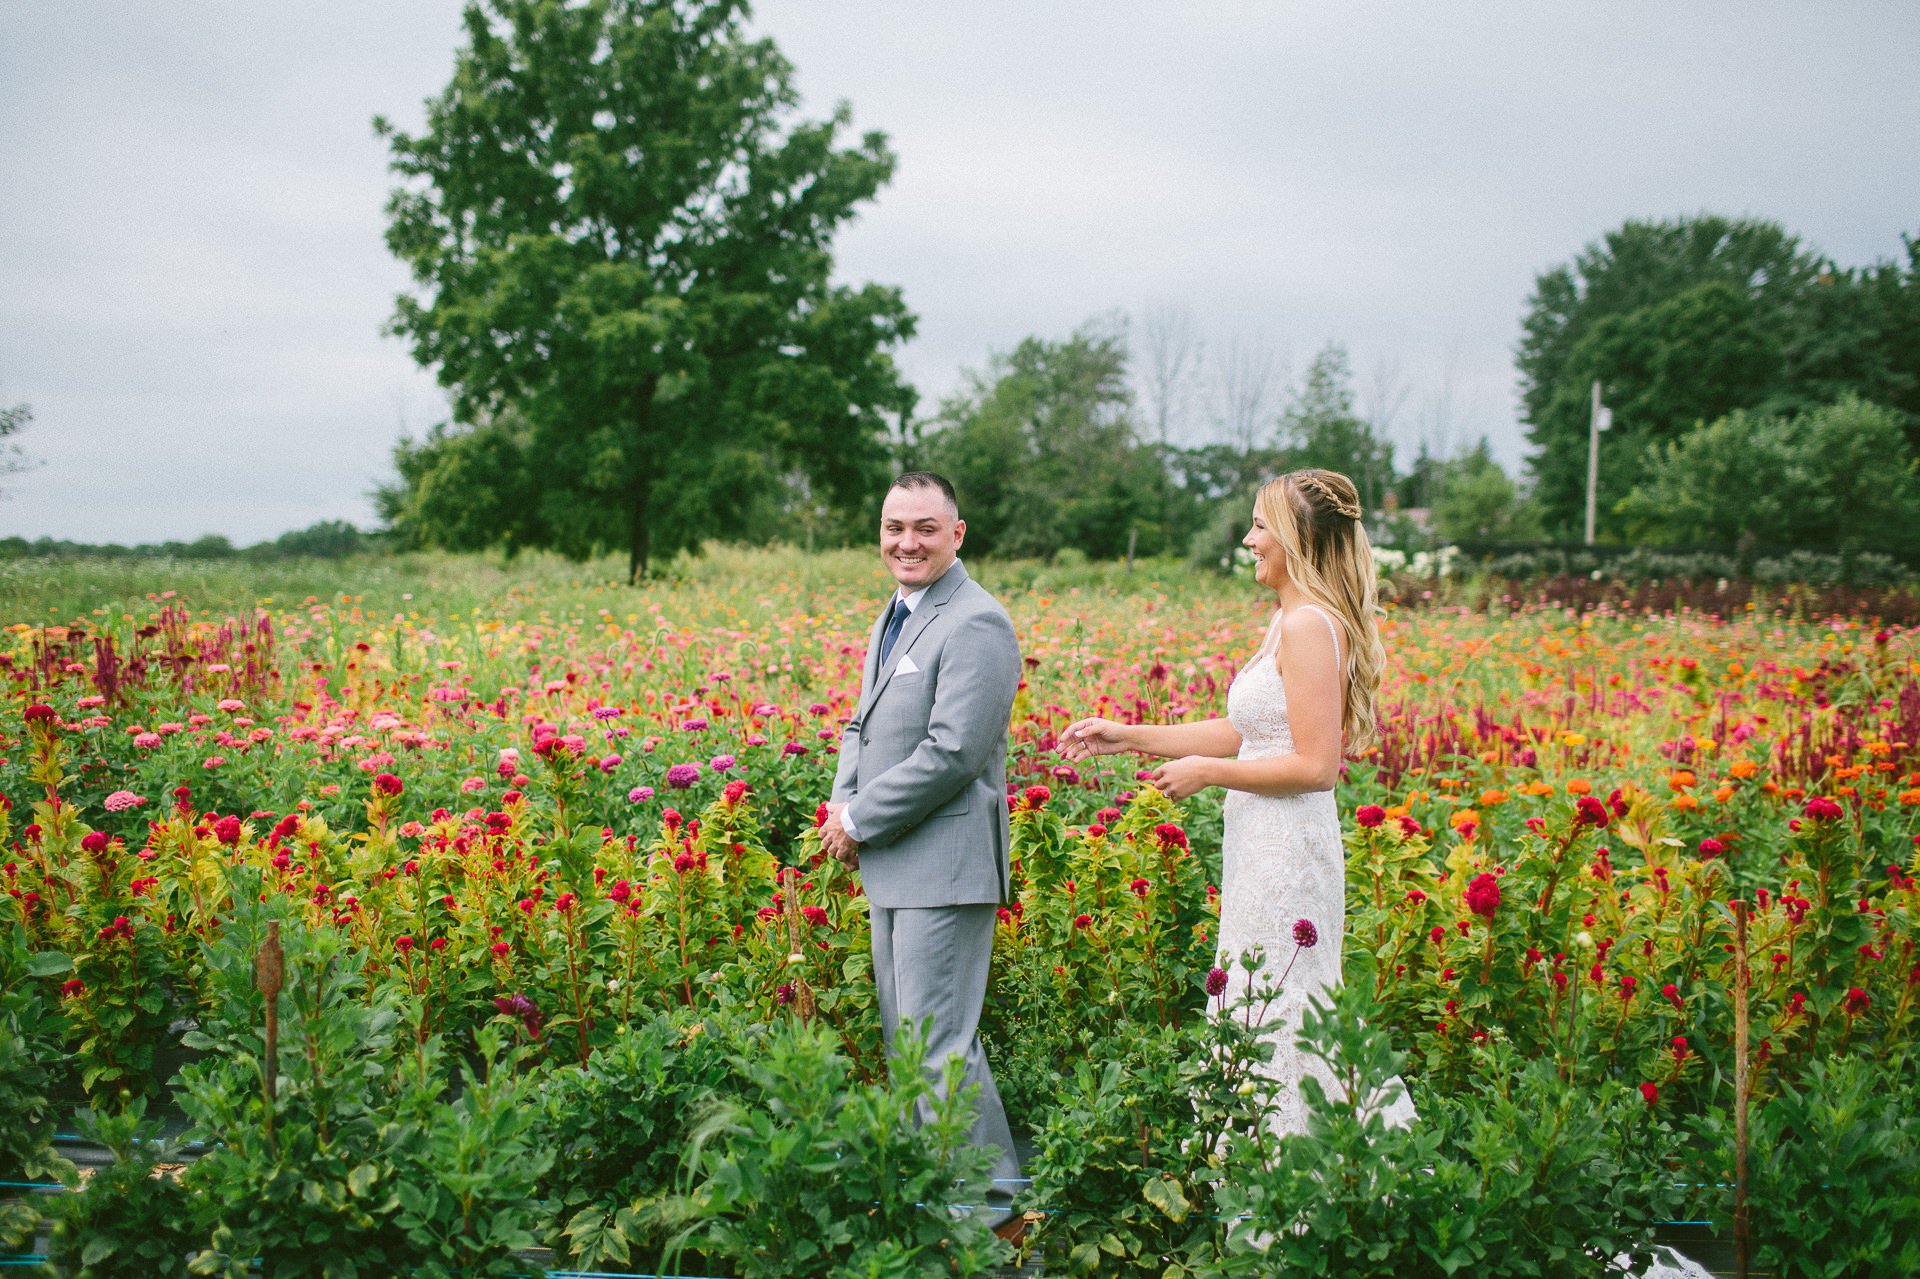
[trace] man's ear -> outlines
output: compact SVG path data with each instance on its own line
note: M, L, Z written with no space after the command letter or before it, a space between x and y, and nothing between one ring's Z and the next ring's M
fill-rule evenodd
M960 547L964 540L966 529L966 525L964 520L956 520L955 526L955 546L956 550Z

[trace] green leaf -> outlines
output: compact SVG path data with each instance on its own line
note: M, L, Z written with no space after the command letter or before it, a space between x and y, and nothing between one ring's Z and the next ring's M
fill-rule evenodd
M46 951L33 954L28 961L27 968L29 975L37 977L46 977L72 971L73 963L72 957L61 951Z
M349 1193L356 1197L363 1197L369 1193L378 1182L381 1171L378 1166L370 1163L357 1166L350 1172L347 1181Z
M1184 1221L1191 1211L1191 1205L1178 1183L1169 1177L1161 1176L1148 1181L1142 1189L1143 1196L1148 1203L1177 1223Z

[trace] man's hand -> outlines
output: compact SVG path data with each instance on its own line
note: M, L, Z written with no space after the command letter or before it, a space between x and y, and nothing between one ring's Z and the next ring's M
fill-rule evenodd
M820 829L822 849L830 856L849 868L857 870L859 865L859 847L846 832L841 820L841 814L845 804L829 804L827 820Z

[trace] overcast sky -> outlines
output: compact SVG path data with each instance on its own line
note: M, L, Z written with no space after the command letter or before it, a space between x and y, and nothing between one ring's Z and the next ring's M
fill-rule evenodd
M857 127L889 132L901 159L897 179L840 240L841 277L899 284L921 325L902 362L930 406L961 374L1031 333L1059 337L1095 316L1183 308L1207 343L1184 429L1205 431L1209 390L1230 346L1269 351L1295 373L1330 339L1347 344L1363 395L1401 404L1392 426L1405 456L1421 436L1458 447L1485 433L1509 465L1525 453L1513 403L1512 347L1533 277L1624 219L1705 211L1772 217L1848 266L1900 255L1902 231L1919 232L1920 6L1909 3L1313 3L778 0L757 6L756 21L795 63L811 114L849 100ZM407 277L384 247L385 154L368 123L379 112L410 128L449 75L460 22L456 0L166 0L0 0L0 405L28 402L36 419L20 441L43 466L0 483L0 533L128 543L222 533L243 544L330 517L373 523L368 491L389 476L392 443L446 416L439 388L382 327Z

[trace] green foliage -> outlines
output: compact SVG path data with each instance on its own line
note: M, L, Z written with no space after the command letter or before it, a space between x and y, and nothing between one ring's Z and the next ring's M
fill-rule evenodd
M1649 449L1740 408L1769 413L1800 411L1853 393L1896 407L1910 428L1916 408L1911 341L1920 308L1913 269L1885 263L1861 272L1841 271L1772 222L1701 215L1664 222L1629 222L1586 247L1573 261L1540 274L1528 305L1518 357L1525 417L1536 452L1532 464L1548 531L1573 537L1583 521L1591 382L1602 381L1615 426L1601 442L1600 501L1603 535L1620 527L1609 514L1635 481L1634 462Z
M1314 468L1332 470L1350 477L1358 489L1363 510L1379 509L1394 481L1392 444L1377 437L1371 425L1356 412L1350 364L1344 347L1334 342L1317 354L1306 370L1299 388L1292 392L1278 422L1277 439L1287 470Z
M1499 1046L1481 1050L1465 1088L1446 1095L1422 1094L1422 1114L1410 1127L1390 1127L1381 1112L1406 1058L1396 1051L1363 982L1344 986L1330 1003L1315 999L1303 1020L1302 1042L1328 1063L1337 1087L1331 1094L1312 1073L1301 1079L1310 1125L1301 1136L1235 1143L1216 1202L1220 1214L1236 1221L1225 1258L1207 1274L1325 1276L1329 1279L1423 1279L1465 1272L1480 1276L1600 1276L1615 1273L1614 1258L1624 1255L1641 1268L1651 1251L1652 1225L1669 1217L1680 1196L1667 1165L1675 1140L1632 1089L1618 1082L1571 1084L1547 1062L1525 1060Z
M719 533L768 533L757 517L865 509L886 466L884 431L913 404L886 351L911 334L913 322L896 289L833 285L832 237L891 176L895 158L878 132L838 148L848 109L824 121L799 121L792 69L769 40L748 37L741 0L612 0L585 6L543 0L482 0L466 8L466 38L447 89L428 103L426 129L412 136L376 120L403 185L390 200L389 246L410 267L420 293L399 299L393 325L451 392L460 424L399 452L403 488L383 501L401 535L423 544L549 546L575 557L625 549L631 570ZM505 515L492 529L473 512Z
M1539 536L1538 511L1532 504L1524 501L1517 487L1493 456L1484 436L1473 448L1441 464L1431 486L1437 493L1431 508L1433 529L1441 538L1452 541L1526 541Z
M674 1209L685 1224L681 1237L735 1264L744 1279L874 1276L900 1278L987 1274L1006 1254L979 1216L954 1209L985 1204L992 1155L966 1144L973 1117L972 1092L959 1087L963 1066L957 1059L945 1063L942 1099L928 1076L924 1046L914 1027L902 1027L890 1058L887 1082L858 1084L829 1031L782 1019L735 1061L748 1092L716 1101L687 1150L687 1168L699 1181Z
M214 1145L186 1176L205 1213L212 1244L193 1261L196 1274L244 1273L250 1257L268 1272L348 1277L411 1272L430 1276L519 1274L527 1268L513 1253L533 1245L537 1186L553 1155L534 1140L538 1116L527 1087L503 1066L500 1029L484 1026L477 1037L478 1065L462 1065L457 1097L446 1099L452 1076L439 1039L399 1040L399 1012L389 987L368 988L360 971L365 961L337 931L308 929L277 904L259 904L256 889L238 894L235 919L204 951L213 1004L188 1042L209 1054L180 1073L176 1094L198 1132ZM264 1001L250 983L253 958L273 918L281 922L286 974L275 1063L265 1059ZM278 1077L271 1102L264 1085L267 1068Z
M1184 1027L1130 1032L1098 1041L1089 1051L1074 1055L1072 1080L1041 1133L1032 1163L1032 1208L1045 1214L1034 1240L1049 1271L1075 1275L1187 1276L1201 1273L1220 1253L1227 1226L1207 1207L1229 1137L1257 1133L1267 1098L1256 1069L1271 1053L1235 1009Z
M1861 1056L1833 1056L1813 1060L1802 1078L1783 1087L1779 1095L1754 1106L1750 1115L1749 1187L1756 1264L1786 1279L1886 1279L1920 1273L1920 1110L1914 1100L1919 1082L1911 1058L1889 1062ZM1731 1186L1733 1122L1723 1109L1706 1112L1699 1125L1704 1147L1718 1157L1701 1172L1710 1185ZM1722 1191L1713 1201L1715 1223L1722 1231L1732 1228L1733 1197Z
M71 1175L71 1166L53 1152L51 1143L56 1123L56 1110L50 1096L60 1051L58 1028L33 973L24 929L16 923L0 940L0 1180L34 1180ZM39 1218L31 1203L9 1199L0 1202L0 1248L20 1248L30 1239Z
M966 386L943 403L922 448L927 465L954 482L968 526L967 551L990 555L1047 557L1066 547L1106 560L1126 555L1131 532L1142 555L1170 549L1187 513L1183 494L1173 490L1157 450L1139 445L1123 334L1090 324L1059 343L1030 336L1008 354L995 356L984 372L970 372Z
M1639 480L1618 506L1635 538L1682 544L1756 542L1821 550L1877 549L1906 552L1920 547L1920 465L1907 450L1902 426L1895 412L1851 396L1790 418L1735 411L1653 450Z
M157 1138L161 1122L147 1119L145 1098L136 1098L124 1112L105 1115L82 1109L76 1120L80 1135L109 1149L114 1160L78 1190L55 1198L48 1254L49 1269L64 1279L165 1279L189 1274L188 1258L200 1238L195 1228L197 1215L190 1197L173 1170L156 1169L176 1159L176 1147Z
M658 1225L658 1207L674 1193L684 1151L700 1114L733 1077L730 1055L736 1048L714 1020L664 1015L632 1026L583 1065L558 1068L544 1079L538 1095L542 1145L555 1159L543 1186L551 1236L564 1237L564 1252L577 1267L591 1269L610 1262L628 1266L667 1243Z

